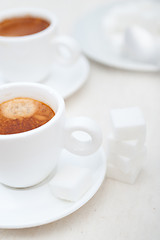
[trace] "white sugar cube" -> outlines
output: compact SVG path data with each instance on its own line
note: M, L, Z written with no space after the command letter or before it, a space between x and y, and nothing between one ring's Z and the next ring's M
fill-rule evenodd
M107 177L113 179L114 179L121 182L132 184L135 182L141 170L141 168L136 168L136 167L131 169L131 171L127 173L122 172L119 168L111 164L108 164L107 173Z
M137 139L141 141L143 141L145 140L146 132L146 124L143 115L141 111L138 107L130 107L132 108L113 109L112 109L110 113L111 117L111 120L113 128L115 138L119 140L130 140Z
M132 157L130 158L123 156L111 153L108 156L108 162L115 166L116 167L121 171L124 173L128 173L134 168L141 168L144 161L146 157L146 148L147 147L143 146L142 150L138 152Z
M111 154L108 159L108 162L112 164L112 165L117 167L120 170L125 173L128 173L132 167L132 159L125 157L114 154Z
M58 172L57 173L53 179L49 182L49 186L53 194L57 197L61 199L72 201L76 201L88 190L91 185L93 180L92 178L92 174L91 170L87 168L83 168L76 166L66 166Z
M116 154L131 158L132 157L140 150L141 147L142 149L143 143L141 141L135 140L121 141L117 140L112 134L108 136L107 147L109 152L112 153L116 153Z

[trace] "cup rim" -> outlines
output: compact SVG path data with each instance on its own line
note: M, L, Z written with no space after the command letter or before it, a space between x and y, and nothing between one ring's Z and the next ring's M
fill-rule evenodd
M35 39L45 36L50 33L56 30L56 25L57 27L58 20L55 14L46 9L38 8L23 8L17 7L19 8L7 9L0 12L0 21L5 19L10 18L17 16L17 17L20 16L29 15L34 16L41 17L49 21L50 23L50 25L45 29L39 32L28 35L22 36L0 36L0 41L11 42L18 42Z
M44 89L50 95L54 95L58 103L58 109L55 114L53 118L52 118L46 123L37 128L24 132L12 134L0 134L0 140L7 140L23 138L36 134L38 134L44 131L48 128L53 124L54 124L58 121L60 117L63 113L65 105L64 101L60 94L56 91L50 87L44 85L40 83L31 83L25 82L21 83L17 82L18 83L10 83L4 84L1 86L0 87L0 91L2 91L4 89L8 89L16 87L29 87L37 89L38 88L42 90ZM37 100L36 97L35 100Z

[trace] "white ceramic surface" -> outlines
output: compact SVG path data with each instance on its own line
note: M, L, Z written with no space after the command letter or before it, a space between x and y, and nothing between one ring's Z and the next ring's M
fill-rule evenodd
M87 80L90 70L90 65L87 59L84 55L81 55L78 59L76 63L70 66L54 65L53 64L52 72L48 79L42 82L48 86L52 87L59 92L62 96L62 97L66 99L80 89Z
M39 183L42 181L55 169L61 153L64 148L73 153L80 156L89 155L95 152L102 145L102 133L100 128L95 121L87 117L82 117L66 118L65 113L65 106L63 98L55 91L53 89L42 84L32 83L13 83L0 86L0 103L17 97L26 97L35 99L49 105L54 110L55 114L48 122L37 128L27 131L15 134L0 135L0 151L1 155L0 162L0 182L8 186L20 188L29 187ZM89 139L75 136L76 132L80 132L90 137Z
M0 228L4 228L8 229L12 228L25 228L37 226L49 223L55 221L64 217L74 212L90 200L97 191L101 185L105 176L107 163L106 161L106 157L102 148L92 155L88 157L79 157L68 152L64 150L61 156L60 160L58 164L57 170L65 166L69 165L73 165L81 167L87 167L93 171L93 185L89 189L78 201L74 202L64 201L54 197L49 188L47 182L51 179L48 179L42 184L37 187L19 190L17 189L8 188L0 184Z
M48 76L51 70L52 64L57 62L63 65L74 64L80 54L80 50L78 45L75 40L68 36L58 35L58 21L55 15L51 12L45 9L33 8L17 8L11 9L5 11L1 11L0 16L0 21L17 16L22 16L29 15L46 19L50 23L48 27L42 31L37 33L23 36L16 36L10 37L0 36L0 68L2 73L4 77L7 81L16 82L22 82L27 81L34 82L38 82Z
M123 6L126 7L126 4L130 4L130 1L117 1L100 6L89 12L78 20L75 26L73 33L74 38L78 41L81 47L83 52L90 58L98 62L109 66L128 70L143 71L159 71L159 66L155 64L145 63L135 61L130 59L123 56L122 52L120 48L115 49L112 45L110 45L106 38L102 24L104 17L106 16L116 9L123 9ZM133 0L131 2L133 5ZM139 3L137 2L135 5ZM154 5L154 0L153 3Z
M75 63L75 64L65 66L59 65L61 64L56 64L52 66L52 71L50 75L46 80L42 82L46 85L51 87L60 93L62 97L66 99L67 98L69 97L81 88L85 83L86 82L89 75L90 69L90 65L88 61L85 56L81 55L80 56ZM0 84L4 84L5 82L3 77L1 73L0 78Z

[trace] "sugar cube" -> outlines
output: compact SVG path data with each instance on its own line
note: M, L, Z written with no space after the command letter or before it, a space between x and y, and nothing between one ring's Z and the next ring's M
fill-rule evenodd
M116 154L131 158L132 157L142 148L143 144L141 141L135 140L122 141L118 140L111 134L108 136L107 145L108 151L111 153L116 153Z
M112 109L110 113L111 117L111 120L113 128L115 138L119 140L130 140L137 139L141 141L143 141L145 140L146 130L146 126L145 121L143 115L141 111L138 107L129 107L131 108L113 109Z
M52 193L57 197L61 199L72 201L76 201L88 190L92 183L92 172L91 170L87 168L83 168L76 166L67 166L59 170L59 171L49 183L49 187L50 187Z
M131 169L130 172L126 173L122 172L119 168L111 164L108 164L107 173L107 177L110 178L126 183L133 184L136 180L141 170L141 168L136 168L136 167Z
M143 162L146 157L146 148L147 147L143 146L142 150L141 150L131 157L131 158L116 154L117 153L112 153L108 154L108 162L112 164L116 167L120 169L121 171L125 173L129 173L131 169L136 167L138 168L142 167Z

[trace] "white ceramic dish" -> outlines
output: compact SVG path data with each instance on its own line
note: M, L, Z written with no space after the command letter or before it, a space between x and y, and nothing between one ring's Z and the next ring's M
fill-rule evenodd
M66 98L70 96L80 89L82 86L86 81L88 77L90 69L90 66L88 61L85 56L81 55L75 64L70 65L72 66L66 65L68 66L56 65L54 63L52 72L48 78L44 81L42 83L47 85L53 88L60 93L62 97L66 99ZM0 84L6 83L5 82L3 78L1 74L0 77Z
M106 35L105 37L104 30L102 24L104 17L111 13L112 11L114 12L116 6L116 12L119 7L119 12L124 7L131 2L133 5L133 1L117 1L106 5L98 7L85 15L78 21L73 32L73 36L79 43L83 51L89 58L94 60L98 62L109 66L128 70L141 71L150 71L154 72L159 70L159 67L153 64L138 62L129 59L122 55L120 50L116 51L111 45L107 44ZM139 1L136 1L136 4L139 4L143 0ZM154 5L154 1L158 4L158 1L154 0L153 3Z
M10 229L25 228L37 226L49 223L55 221L64 217L74 212L81 207L90 200L100 187L104 179L106 172L106 165L107 167L106 157L103 149L102 148L92 155L88 157L78 157L70 153L65 150L62 153L61 158L58 165L58 169L69 164L90 168L93 172L94 179L93 184L88 191L84 194L82 198L75 202L64 201L54 197L51 193L47 183L51 179L51 175L47 180L41 184L33 188L23 189L20 190L16 189L8 188L0 184L0 228L6 229Z

